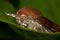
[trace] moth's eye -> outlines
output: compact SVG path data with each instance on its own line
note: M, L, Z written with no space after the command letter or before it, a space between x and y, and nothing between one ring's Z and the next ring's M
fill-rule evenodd
M25 18L25 15L21 15L20 18L21 21L23 22Z

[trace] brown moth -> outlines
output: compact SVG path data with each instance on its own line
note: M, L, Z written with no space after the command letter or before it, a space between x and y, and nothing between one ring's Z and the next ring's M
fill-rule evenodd
M18 10L16 15L15 16L12 14L7 14L9 15L16 18L16 21L20 24L26 26L28 26L28 28L33 29L39 31L41 30L43 32L60 32L60 26L59 26L46 18L47 17L44 17L40 11L34 8L30 7L25 7L23 8L22 8ZM37 21L36 22L36 20L37 20Z
M31 16L35 19L39 20L41 23L43 25L55 32L60 32L60 26L59 26L56 24L52 22L43 16L40 11L31 7L25 7L19 10L17 15L21 15L22 13L26 15L27 16Z

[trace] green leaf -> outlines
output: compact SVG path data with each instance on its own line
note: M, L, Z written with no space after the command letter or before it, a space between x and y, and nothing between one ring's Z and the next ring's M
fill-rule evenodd
M59 33L42 33L42 32L33 31L34 31L26 28L22 28L22 26L21 25L18 25L18 23L16 23L16 20L13 18L6 15L5 12L8 12L8 13L16 13L17 7L16 8L13 7L14 6L14 4L12 4L12 3L10 4L9 2L2 2L0 3L0 21L7 23L8 27L11 27L14 30L14 32L16 32L16 35L15 36L17 36L17 37L14 37L15 40L19 40L20 38L21 40L59 40L60 39L60 32ZM18 7L18 9L24 7L24 6L31 6L39 10L41 10L42 14L46 17L57 24L59 24L60 22L56 22L60 20L57 20L59 18L59 16L57 16L58 14L57 14L57 11L59 13L59 9L58 8L59 8L59 5L57 5L59 1L58 0L56 1L56 0L19 0L19 2L20 3ZM57 9L55 10L55 8ZM55 16L57 17L55 18ZM15 33L12 33L15 34ZM57 4L55 5L55 4ZM17 2L18 3L18 2ZM56 3L55 3L56 2ZM11 4L12 4L12 5ZM57 5L57 6L56 5ZM56 7L55 7L56 6ZM57 7L57 8L56 7Z

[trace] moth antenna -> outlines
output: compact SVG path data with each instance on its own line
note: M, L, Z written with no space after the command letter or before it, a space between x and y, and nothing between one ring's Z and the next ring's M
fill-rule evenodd
M10 16L15 18L17 16L15 14L4 12L7 16Z

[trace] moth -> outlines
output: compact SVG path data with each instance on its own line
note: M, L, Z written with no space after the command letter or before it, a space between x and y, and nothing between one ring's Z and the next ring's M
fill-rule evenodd
M11 16L15 18L17 23L24 26L26 28L27 28L38 31L43 32L48 32L46 33L55 32L60 32L60 26L56 24L49 20L45 17L44 16L40 11L34 8L30 7L24 7L20 9L17 11L17 14L13 14L5 13L9 16Z

